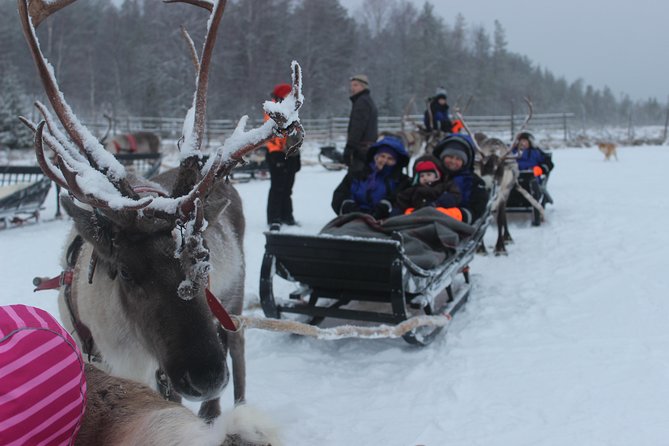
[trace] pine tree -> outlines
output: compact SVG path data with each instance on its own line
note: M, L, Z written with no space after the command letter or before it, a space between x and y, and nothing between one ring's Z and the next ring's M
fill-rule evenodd
M27 111L25 96L18 78L13 71L8 71L0 80L0 149L19 149L32 147L32 132L19 121L18 116L23 114Z

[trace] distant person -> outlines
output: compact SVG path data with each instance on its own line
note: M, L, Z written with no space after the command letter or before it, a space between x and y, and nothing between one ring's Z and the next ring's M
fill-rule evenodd
M442 161L447 175L457 186L461 194L461 200L459 207L464 215L462 221L470 223L482 216L487 205L488 195L484 181L473 172L473 164L475 151L473 141L468 135L460 134L452 134L445 137L434 149L434 155Z
M410 185L411 179L401 171L408 165L409 157L400 139L392 136L386 136L370 147L367 154L367 161L362 171L358 172L348 172L333 194L331 206L336 214L341 215L356 212L368 213L377 219L384 219L390 216L399 214L399 210L393 206L397 194Z
M521 132L517 138L517 142L512 149L512 154L516 155L519 170L523 171L528 170L532 170L535 176L538 177L540 182L540 177L550 172L554 166L550 157L542 150L535 145L533 135L528 132Z
M438 130L447 133L451 133L453 126L452 122L450 118L449 106L447 102L447 91L442 87L437 89L435 96L429 99L428 106L424 114L424 124L427 131Z
M290 146L290 137L284 137L276 136L266 144L268 151L267 159L270 175L270 186L267 205L267 222L271 230L279 230L282 225L297 225L293 214L292 193L296 173L301 169L301 163L299 152L294 155L287 157L285 152ZM274 102L281 102L292 90L291 84L279 84L274 87L271 95ZM270 118L266 115L265 120Z
M413 178L412 185L401 192L397 196L396 203L401 213L409 214L424 207L432 207L462 222L462 214L458 207L461 202L462 196L455 182L450 178L444 175L444 167L439 159L431 155L424 155L415 160L413 171Z
M350 99L352 103L352 107L349 120L346 145L344 151L344 161L348 168L350 173L359 173L364 169L366 162L368 149L376 140L378 136L378 115L377 108L370 94L368 77L362 73L351 77L350 82Z

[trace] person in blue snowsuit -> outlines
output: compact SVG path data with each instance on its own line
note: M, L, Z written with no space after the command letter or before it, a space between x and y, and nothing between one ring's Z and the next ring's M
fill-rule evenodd
M383 219L399 214L399 210L393 205L396 195L410 185L412 179L402 171L408 165L409 156L400 138L385 136L369 148L364 169L360 172L349 172L334 191L331 204L332 208L337 215L341 215L353 212L360 212L369 214L378 219Z
M517 162L520 171L528 170L532 171L541 184L541 177L549 173L554 167L551 159L540 149L534 145L534 140L533 135L528 132L521 132L517 138L517 142L512 149L512 154L518 157Z
M483 215L487 206L488 194L484 181L473 171L475 149L473 141L468 135L460 134L452 134L445 137L434 149L433 154L442 161L448 177L456 184L461 194L460 209L463 215L463 222L471 223Z

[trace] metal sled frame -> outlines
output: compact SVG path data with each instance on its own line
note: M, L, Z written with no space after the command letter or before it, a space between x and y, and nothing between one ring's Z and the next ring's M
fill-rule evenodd
M475 234L463 241L445 262L434 269L426 270L415 265L404 253L400 233L391 240L327 236L309 236L270 232L266 233L266 251L262 262L260 282L260 300L265 315L270 318L280 318L288 312L311 316L310 324L319 324L325 317L385 324L398 324L410 318L410 310L428 315L442 315L450 319L466 302L470 292L469 265L491 219L489 211L477 223ZM428 345L444 327L421 327L403 335L404 339L411 344ZM278 303L274 296L273 281L275 275L300 285L297 290ZM375 311L341 308L352 302L386 303L388 311ZM436 296L445 290L447 294L446 302L435 308ZM453 283L460 272L464 277L464 283Z
M32 218L39 220L39 213L51 187L51 180L44 176L40 168L36 166L0 166L0 187L5 186L10 186L25 183L25 186L0 199L0 225L4 227L8 226L10 222L18 223L22 223Z
M545 207L547 200L546 191L549 175L546 175L542 185L538 183L532 171L521 171L518 180L518 184L530 194L541 206ZM506 204L506 211L509 213L532 213L532 224L539 227L542 219L539 210L534 207L521 193L514 189L512 189Z

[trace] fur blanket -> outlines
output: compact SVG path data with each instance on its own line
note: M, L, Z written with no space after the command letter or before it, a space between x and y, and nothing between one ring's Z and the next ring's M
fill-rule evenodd
M331 221L321 230L321 234L357 237L367 237L385 239L393 239L393 233L401 233L404 253L413 263L424 269L430 269L439 265L455 252L456 247L462 239L474 233L474 228L470 225L456 220L430 207L424 207L411 214L392 217L385 220L377 220L368 214L358 213L346 214L338 217Z

